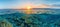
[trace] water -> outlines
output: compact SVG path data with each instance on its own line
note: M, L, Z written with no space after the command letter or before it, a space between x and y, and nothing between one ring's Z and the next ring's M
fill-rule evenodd
M16 9L5 9L7 10L4 9L0 10L0 13L3 13L1 14L0 15L0 24L1 22L0 27L60 27L60 11L59 13L60 9L37 9L33 9L34 13L35 11L36 13L31 14L27 14L20 12L23 11L23 10L20 11ZM42 10L44 11L42 12L41 10ZM37 10L38 10L39 11L37 11ZM47 13L47 11L48 11L48 12ZM5 24L5 25L4 26L4 24Z

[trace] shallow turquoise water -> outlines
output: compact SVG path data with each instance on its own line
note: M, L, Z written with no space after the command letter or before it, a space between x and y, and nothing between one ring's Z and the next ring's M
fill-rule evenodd
M58 14L59 12L55 10L57 14L46 14L46 13L41 13L41 14L29 14L29 15L24 13L20 13L20 12L14 11L12 12L12 10L11 11L6 11L6 12L4 11L3 13L5 12L5 14L2 14L0 15L0 23L2 23L0 24L0 27L2 27L1 24L3 24L3 23L5 24L5 27L9 26L10 27L11 26L11 27L60 27L60 14ZM8 12L10 12L10 14L8 14ZM0 12L2 12L0 11ZM8 25L6 26L6 25ZM13 12L14 12L14 13ZM57 12L58 12L58 13ZM7 14L6 14L7 13Z

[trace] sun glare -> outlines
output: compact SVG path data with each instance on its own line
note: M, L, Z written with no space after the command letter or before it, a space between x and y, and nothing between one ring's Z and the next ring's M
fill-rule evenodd
M27 14L31 14L31 13L32 9L31 11L32 7L31 6L27 6L26 8L26 12Z
M27 8L29 11L32 7L31 6L27 6Z

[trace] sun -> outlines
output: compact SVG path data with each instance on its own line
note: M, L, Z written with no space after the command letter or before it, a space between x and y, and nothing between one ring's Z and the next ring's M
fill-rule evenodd
M25 7L29 10L33 7L30 6Z
M31 13L32 9L31 11L32 7L31 6L27 6L26 8L26 12L27 14L31 14Z

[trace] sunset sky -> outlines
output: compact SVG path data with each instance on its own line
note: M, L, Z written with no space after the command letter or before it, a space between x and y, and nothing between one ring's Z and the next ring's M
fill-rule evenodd
M25 8L27 6L31 6L35 8L50 8L48 7L53 8L51 7L56 8L54 7L60 8L60 0L0 0L0 8Z

